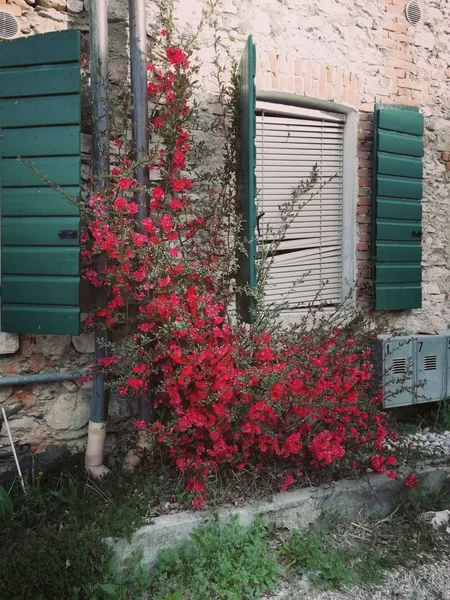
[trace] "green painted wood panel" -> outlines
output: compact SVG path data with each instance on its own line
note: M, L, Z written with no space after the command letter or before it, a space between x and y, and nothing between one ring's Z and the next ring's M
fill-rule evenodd
M7 99L0 99L0 127L4 128L9 127L23 127L53 125L71 125L80 123L81 103L80 94L69 94L71 95L57 96L30 97Z
M393 109L383 109L377 111L379 114L378 118L379 128L381 129L418 136L423 136L424 126L424 116L419 112L409 110Z
M78 63L67 64L7 69L0 69L0 85L1 93L3 98L16 98L26 96L41 96L48 95L77 93L80 89L80 68Z
M78 206L74 203L80 192L80 187L68 187L64 188L65 195L59 191L49 187L33 187L31 188L6 188L2 190L1 205L1 212L3 217L22 216L73 216L78 215L79 211ZM67 194L72 200L66 197Z
M423 157L424 151L423 138L418 136L413 136L390 131L379 130L378 135L378 150L384 152L403 155L419 157Z
M416 263L396 263L394 264L381 264L377 265L377 283L421 283L421 265Z
M73 155L79 155L81 150L81 134L79 125L74 125L70 126L40 127L30 127L18 129L2 129L2 140L0 146L0 155L3 157L39 157Z
M2 306L1 315L2 330L8 332L38 334L69 335L78 335L79 331L80 311L77 307L7 304Z
M240 146L241 162L238 180L238 204L243 223L241 239L245 252L240 253L238 281L241 286L248 286L251 290L255 290L257 281L256 262L256 177L255 173L256 157L255 137L256 133L256 117L255 113L256 97L255 77L256 71L256 50L251 36L249 36L241 59L239 70L240 120ZM247 322L253 322L255 318L256 304L254 297L240 293L239 302L241 316Z
M27 302L31 298L34 304L45 305L56 305L79 306L79 292L80 282L79 277L53 277L22 275L6 275L3 277L1 293L3 302L11 304L22 304Z
M80 156L70 156L68 157L55 157L24 159L23 160L13 159L2 159L0 163L0 176L3 188L8 187L19 187L36 186L40 187L46 182L62 186L77 186L80 182L81 161Z
M11 67L44 64L51 64L65 62L79 62L80 58L80 32L75 30L38 35L33 35L26 38L21 38L0 44L0 67Z
M421 232L421 222L412 222L397 220L377 219L377 239L381 241L385 240L402 241L413 241L420 239L420 235L415 234L415 232ZM396 260L394 256L392 260Z
M384 262L393 263L393 256L398 263L413 262L421 263L422 253L421 245L420 241L414 242L396 242L380 241L376 243L375 251L375 259L376 263Z
M79 231L80 221L79 217L6 217L2 219L1 228L2 244L6 246L79 246ZM68 238L62 238L57 234L63 230L74 230L78 233L76 239Z
M423 193L423 185L421 180L417 180L398 177L394 177L383 175L377 175L377 196L385 196L403 198L422 199Z
M14 246L5 246L2 250L2 275L52 275L79 276L80 270L80 247L59 247L56 253L54 247L36 247Z
M22 333L79 334L80 248L78 207L53 186L61 186L73 199L79 195L81 180L80 141L81 104L80 89L80 34L76 31L67 31L20 39L0 44L0 152L2 309L1 331ZM77 233L76 239L59 235L65 230Z
M381 175L391 175L400 177L404 177L416 179L421 179L423 174L422 159L417 157L409 157L379 152L378 155L378 173Z
M379 105L375 107L374 122L372 232L372 241L376 308L382 310L400 310L421 308L421 232L423 182L423 168L422 164L424 119L417 109L411 110L407 107Z
M380 284L376 284L376 310L403 310L419 308L421 307L421 286L419 282L418 284L396 284L398 285Z
M392 219L406 219L410 221L421 221L422 215L422 205L419 200L415 200L395 198L378 197L376 200L377 204L377 215L379 218Z

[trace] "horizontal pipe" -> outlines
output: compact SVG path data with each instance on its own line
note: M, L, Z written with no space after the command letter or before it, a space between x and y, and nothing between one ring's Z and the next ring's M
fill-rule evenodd
M83 376L79 373L67 372L48 372L32 375L20 375L0 377L0 387L19 385L25 385L39 383L49 383L61 381L78 381Z

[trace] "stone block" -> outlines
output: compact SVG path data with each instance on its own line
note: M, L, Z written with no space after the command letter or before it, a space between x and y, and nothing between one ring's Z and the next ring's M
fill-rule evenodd
M83 1L81 0L67 0L67 8L68 12L73 13L80 13L82 12L84 8Z
M37 0L37 5L46 8L51 8L55 9L59 11L66 11L67 9L67 0Z
M80 390L76 393L66 392L58 396L45 418L47 425L53 429L58 430L68 430L75 431L85 427L89 419L89 399L86 390Z
M29 6L27 2L24 0L9 0L9 5L13 5L17 6L23 10L21 11L25 11L29 10Z
M53 8L40 8L37 12L38 16L42 18L50 19L56 22L61 23L67 23L70 17L65 12L59 11Z
M71 346L71 336L67 335L66 336L50 335L40 335L36 337L36 351L41 353L46 357L54 359L61 359L67 357Z
M0 332L0 355L8 355L13 354L18 351L20 346L18 334L10 333Z
M95 353L95 336L94 332L89 332L91 333L84 334L77 336L72 336L72 342L77 352L84 354L85 353Z

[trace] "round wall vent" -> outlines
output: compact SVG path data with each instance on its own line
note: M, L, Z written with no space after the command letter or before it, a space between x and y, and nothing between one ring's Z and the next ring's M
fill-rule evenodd
M14 38L17 34L19 30L19 25L18 21L15 16L8 12L0 10L0 39L9 39Z
M418 0L411 0L407 3L405 11L407 20L410 24L414 26L418 25L422 20L422 10Z

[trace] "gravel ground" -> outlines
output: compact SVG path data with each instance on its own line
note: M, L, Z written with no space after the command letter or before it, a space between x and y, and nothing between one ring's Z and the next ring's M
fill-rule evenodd
M383 585L364 588L360 587L353 587L340 592L320 592L312 590L304 579L295 580L280 587L276 593L267 596L262 600L450 600L450 559L446 557L441 561L410 570L401 569L388 572L387 576Z

